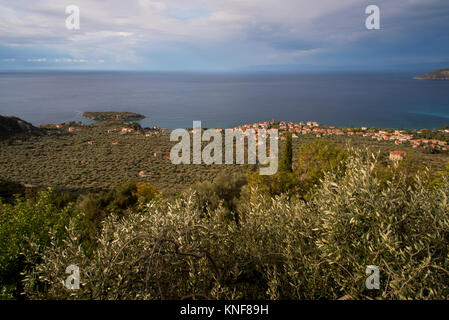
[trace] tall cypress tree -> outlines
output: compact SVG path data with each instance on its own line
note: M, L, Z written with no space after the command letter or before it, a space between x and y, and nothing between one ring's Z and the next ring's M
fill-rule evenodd
M281 172L287 172L291 173L293 171L292 164L293 153L292 150L292 134L288 131L286 135L285 146L283 152L282 157L279 168L280 173Z

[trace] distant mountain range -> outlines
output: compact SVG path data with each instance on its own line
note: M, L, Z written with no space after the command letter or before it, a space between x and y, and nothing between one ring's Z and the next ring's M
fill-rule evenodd
M317 72L370 72L404 72L415 73L426 72L435 69L442 70L449 65L449 61L434 63L404 64L384 65L372 65L332 66L305 64L282 64L262 65L246 66L233 71L246 72L278 72L285 73L308 72L312 73Z
M435 70L424 75L415 77L415 79L424 80L449 80L449 68L447 69L441 69Z

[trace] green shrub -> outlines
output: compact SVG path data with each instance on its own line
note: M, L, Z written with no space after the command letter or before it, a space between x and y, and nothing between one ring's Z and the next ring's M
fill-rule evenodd
M292 142L292 134L289 132L287 132L286 137L284 148L280 161L279 166L279 172L283 173L283 172L287 173L291 173L293 171L292 166L293 157Z
M283 196L268 198L259 194L242 204L245 214L241 216L238 225L222 219L224 208L219 206L207 216L198 208L196 194L169 201L153 201L139 207L136 213L124 218L113 215L105 220L96 249L89 256L83 251L76 228L72 225L68 228L70 236L61 246L56 241L41 254L42 262L26 274L25 291L29 297L41 299L169 299L192 298L237 299L335 299L348 295L353 298L406 299L447 299L449 295L448 271L449 267L449 180L444 177L440 185L431 188L421 175L416 176L413 188L404 183L405 177L392 180L385 186L372 174L377 161L368 154L354 153L346 160L346 173L336 172L325 174L315 195L308 203ZM81 290L68 291L61 282L66 278L65 269L70 264L79 265L81 273ZM368 292L365 288L365 270L368 265L377 265L381 272L381 289Z
M203 211L206 214L211 211L215 211L221 206L225 212L224 215L227 219L238 221L238 217L237 213L238 209L241 191L243 186L246 185L246 178L241 175L229 175L222 171L212 182L207 181L197 184L192 187L196 194L195 200L196 198L199 209Z
M299 162L295 169L295 174L298 180L299 188L298 192L304 195L314 191L319 182L323 177L326 172L336 172L341 174L344 170L344 164L349 152L343 149L331 142L319 139L307 144L303 144L298 151L298 156Z
M86 249L91 250L96 244L96 240L102 224L107 217L114 213L120 216L124 216L133 208L137 205L138 199L137 190L138 192L137 184L134 182L128 182L121 185L115 189L108 192L92 193L80 196L77 206L81 213L80 218L77 225L80 231L80 237L82 244Z
M136 196L143 201L149 201L156 197L160 192L158 189L148 183L138 183L136 186Z
M423 179L426 172L426 168L419 163L417 155L414 153L408 153L406 157L402 160L397 162L393 162L387 158L382 162L377 162L375 167L372 173L379 181L383 187L387 187L389 182L399 178L406 178L403 182L405 186L413 186L415 182L417 175L421 175ZM427 182L431 180L426 179Z
M25 187L22 185L18 183L7 181L0 180L0 200L1 198L4 202L13 203L14 203L16 194L17 195L24 195L25 193Z
M312 204L320 218L320 233L317 244L322 252L322 258L329 266L336 288L353 297L362 297L369 294L364 288L363 278L367 277L364 273L366 265L376 265L380 267L382 280L381 290L375 293L379 298L392 299L439 299L448 297L449 283L446 281L449 267L449 251L445 243L449 238L449 181L446 179L442 186L434 189L429 187L428 178L417 173L413 186L406 183L407 176L403 173L384 187L378 179L372 177L373 163L363 164L361 159L353 159L347 163L347 171L343 180L335 174L327 176ZM334 297L339 294L335 290Z
M20 273L29 265L24 262L24 256L28 257L29 263L36 263L36 258L44 248L49 245L52 235L57 239L65 238L65 227L69 220L69 218L74 216L75 211L71 203L66 204L64 208L60 208L54 204L55 197L52 190L49 190L40 192L36 199L25 199L18 197L13 204L4 203L0 202L0 286L3 292L11 297L11 295L18 297L21 290L21 277ZM37 250L29 248L29 240L37 246Z
M299 148L298 157L298 161L292 170L292 164L291 135L287 135L286 143L282 157L279 169L276 175L268 176L262 176L255 172L247 172L248 187L244 191L246 198L252 198L252 192L260 193L269 196L274 196L282 194L286 194L291 197L307 199L312 195L324 174L329 171L344 172L344 162L349 152L326 140L316 140L311 143L304 144Z

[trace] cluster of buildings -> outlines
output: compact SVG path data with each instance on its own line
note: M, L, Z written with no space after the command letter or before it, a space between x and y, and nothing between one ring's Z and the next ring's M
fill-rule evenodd
M279 135L281 138L281 140L285 139L285 135L287 132L291 132L293 138L297 138L299 134L306 134L313 133L320 134L322 129L317 128L320 126L317 122L312 121L304 123L302 122L296 123L283 121L278 123L278 127L274 121L268 122L269 121L264 122L260 122L252 124L246 124L241 126L237 126L232 129L241 130L244 134L248 130L253 129L257 133L258 129L268 130L276 127L279 131Z
M64 127L64 124L43 124L39 126L40 128L45 129L60 129Z
M447 142L445 141L438 140L432 139L413 139L415 140L411 140L408 142L412 143L414 148L417 148L421 146L429 146L434 149L442 151L449 151L449 146Z
M407 153L405 151L397 150L395 151L391 151L389 157L390 160L393 161L399 161L404 159Z
M159 135L165 132L166 130L165 128L161 128L157 126L154 126L146 128L142 129L137 129L132 127L128 127L116 128L108 129L107 132L109 134L113 133L126 134L144 135L148 137L150 136Z
M116 128L108 129L107 132L109 134L114 133L125 134L129 134L134 133L132 134L140 135L144 133L140 130L135 130L134 128L130 127L123 127L121 128Z
M444 151L449 151L449 145L446 141L431 139L418 139L414 138L414 135L400 130L389 132L385 130L376 130L366 128L368 127L354 128L339 128L332 126L328 126L324 127L315 121L303 122L298 123L282 121L278 123L272 122L261 122L234 127L234 129L239 129L245 132L250 129L257 131L261 129L267 130L273 128L277 128L279 131L279 136L281 140L285 140L285 135L288 131L292 134L292 138L298 138L299 135L312 134L319 138L321 137L334 135L341 136L357 136L370 137L379 141L390 141L398 145L409 143L415 148L422 147L430 147L437 150ZM393 158L403 157L402 152L401 155L393 155ZM444 130L444 132L449 133L449 129Z
M449 152L449 145L447 141L432 139L421 139L415 138L413 134L398 130L392 131L368 129L367 127L355 128L340 128L333 126L321 126L317 121L299 122L287 122L285 121L278 122L272 121L259 122L252 124L246 124L232 128L240 130L244 133L248 130L254 130L257 136L259 130L267 130L275 128L278 129L279 139L284 140L287 132L291 133L293 138L297 138L301 135L312 134L318 138L332 135L343 136L357 136L368 137L380 141L389 141L398 145L409 143L413 148L424 147L428 147L438 151ZM150 136L157 136L169 130L167 129L155 126L142 129L138 129L131 127L114 128L106 130L108 134L112 133L141 135ZM44 125L40 126L50 129L60 129L65 126L62 124L53 124L51 125ZM72 132L79 130L74 126L70 126L67 131ZM441 131L449 134L449 129L445 129ZM223 128L217 128L217 132L222 132ZM404 155L394 155L391 157L396 158ZM194 133L195 129L189 131Z
M373 132L365 133L364 136L370 136L374 139L380 140L393 141L397 145L399 145L407 142L411 144L413 148L424 147L430 147L437 150L444 151L449 151L449 146L447 141L438 140L434 139L415 139L413 134L407 134L401 131L396 130L394 133L390 133L383 130L379 130L378 132Z

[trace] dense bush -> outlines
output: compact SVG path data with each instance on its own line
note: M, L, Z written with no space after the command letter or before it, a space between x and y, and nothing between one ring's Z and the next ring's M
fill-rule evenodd
M158 189L148 183L137 183L136 186L136 196L144 201L149 201L156 197L160 192Z
M417 160L417 155L413 153L408 153L404 159L398 162L393 162L385 158L384 161L379 161L376 165L372 173L380 182L382 186L386 187L390 181L397 179L404 179L403 182L406 186L413 186L415 182L417 174L418 175L423 177L429 173L425 166L421 165ZM427 178L426 181L431 182Z
M334 172L340 175L344 170L344 163L349 152L333 143L322 140L316 140L311 143L302 145L298 152L299 161L298 165L295 169L295 174L299 182L299 192L305 195L316 189L316 187L326 172Z
M205 214L218 209L221 205L224 217L230 220L238 221L238 209L240 202L241 189L246 185L246 180L245 176L239 175L235 175L229 176L224 173L220 173L212 182L207 181L196 184L192 189L196 194L195 198L199 209L203 211Z
M310 143L305 143L300 146L297 156L297 161L293 167L291 161L292 154L291 145L291 139L286 138L287 143L281 158L281 164L276 175L268 176L262 176L255 172L248 172L247 178L248 182L248 187L243 191L249 199L254 195L252 190L256 190L258 194L262 193L268 196L274 196L282 194L286 194L291 197L308 199L314 191L326 172L335 172L340 173L344 172L344 162L347 156L347 151L333 143L325 140L316 140Z
M25 193L25 187L19 183L10 182L8 181L4 181L0 179L0 197L4 202L13 203L14 203L16 194L17 195L24 195Z
M387 299L423 298L447 298L449 294L448 272L449 268L449 249L444 245L449 239L449 180L445 179L440 187L430 188L427 177L417 174L413 185L406 184L406 174L401 174L385 187L377 178L373 178L372 172L374 164L361 164L359 160L348 162L347 173L343 179L337 179L336 175L327 176L312 204L321 218L317 244L335 282L335 296L339 290L353 297L368 294L364 289L364 284L359 280L365 278L364 272L365 266L372 264L380 267L382 282L378 296Z
M112 213L123 215L129 210L138 205L138 200L143 202L151 200L160 192L148 183L126 183L107 193L80 195L77 205L77 194L66 193L50 189L42 191L36 189L24 188L17 184L3 182L0 186L5 190L0 197L0 250L0 297L7 298L20 297L22 273L25 268L33 267L34 263L39 262L39 254L50 242L52 233L58 241L67 237L65 228L72 219L80 236L80 242L87 255L95 247L102 223L106 217ZM30 242L34 243L38 250L30 249ZM23 259L27 255L28 263ZM11 194L17 194L14 198Z
M315 195L307 202L283 196L267 198L260 194L243 203L245 215L241 216L238 224L223 220L224 207L220 206L206 214L198 206L197 195L191 194L175 200L153 201L134 209L136 214L121 218L115 214L105 220L95 250L88 256L81 246L78 232L73 223L68 227L69 237L60 245L57 240L41 254L42 262L26 273L25 292L31 298L74 299L176 299L180 298L249 299L311 299L324 298L335 299L347 295L353 298L422 299L449 298L449 247L449 180L445 176L436 187L430 187L422 176L417 175L412 188L404 182L405 177L394 179L385 186L374 176L375 159L368 154L355 153L345 161L346 171L326 173ZM63 286L66 266L77 264L81 272L81 290L70 291ZM381 289L370 293L365 289L366 265L377 265L381 271Z
M78 201L77 206L81 213L77 225L80 231L80 239L85 249L96 245L98 235L102 224L105 219L112 214L119 216L123 216L128 214L137 206L139 198L143 201L148 201L152 199L158 194L158 190L154 187L147 183L143 183L127 182L108 192L92 193L85 195L81 195Z
M449 134L445 132L442 130L436 130L422 129L424 130L420 130L419 133L417 133L415 134L415 138L420 139L433 139L445 141L449 142Z
M36 199L25 199L18 197L13 204L0 202L0 285L3 295L18 297L21 291L20 284L21 277L20 273L27 267L23 256L27 256L29 262L36 262L42 249L49 245L52 235L59 239L65 238L65 227L68 223L70 218L74 216L75 212L72 203L65 203L64 208L58 207L55 203L58 199L51 190L40 192ZM32 251L29 245L30 240L37 246Z
M287 132L285 141L284 150L283 150L279 165L279 172L283 172L290 173L293 171L292 165L293 159L292 138L292 134L289 132Z

